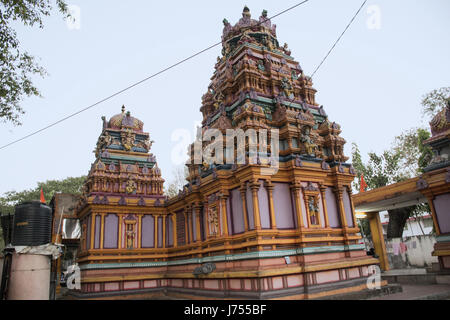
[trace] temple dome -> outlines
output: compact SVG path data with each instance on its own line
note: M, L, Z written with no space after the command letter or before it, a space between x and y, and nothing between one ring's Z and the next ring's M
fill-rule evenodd
M246 6L245 6L242 13L242 18L233 26L229 23L227 19L223 19L224 28L223 30L222 41L226 41L242 33L246 30L254 32L265 32L276 38L276 25L271 23L270 19L267 16L267 10L264 10L258 20L252 19L251 16L250 9Z
M121 130L122 129L131 129L134 131L138 132L142 132L143 130L143 122L140 120L131 116L130 112L125 112L125 106L122 106L122 113L113 116L108 122L108 128L111 129Z

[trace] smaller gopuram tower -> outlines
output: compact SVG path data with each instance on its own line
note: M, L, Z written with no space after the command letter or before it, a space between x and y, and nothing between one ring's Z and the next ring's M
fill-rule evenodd
M144 212L150 214L161 213L164 200L163 191L163 180L154 155L150 153L152 142L149 133L143 132L143 122L131 116L130 112L126 112L123 105L122 112L114 116L108 121L102 116L103 127L94 151L96 159L92 165L83 188L82 196L77 208L77 212L82 228L82 234L78 264L83 265L105 260L105 255L115 254L115 261L121 261L119 256L124 249L131 253L136 249L141 247L141 240L138 236L142 217Z

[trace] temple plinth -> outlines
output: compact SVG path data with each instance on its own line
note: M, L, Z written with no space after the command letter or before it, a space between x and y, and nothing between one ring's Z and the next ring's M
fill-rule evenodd
M222 38L223 46L222 56L218 57L208 90L202 98L203 121L198 135L204 137L190 146L188 183L176 197L165 200L162 194L162 179L149 150L149 135L143 132L143 123L123 112L104 124L96 149L97 160L93 165L86 183L84 201L78 210L83 226L83 252L79 257L82 273L82 293L86 296L160 292L190 298L202 297L285 298L307 299L366 289L371 266L378 265L378 260L366 254L356 222L351 195L351 185L356 173L343 152L345 141L340 135L342 127L329 120L324 108L317 103L311 78L305 75L286 44L282 46L278 43L276 28L263 12L258 20L251 19L250 10L246 7L240 20L233 27L225 18ZM237 137L232 136L233 153L216 139L203 139L211 130L219 134L244 132L242 145ZM198 149L205 155L210 148L212 157L198 159ZM222 163L217 156L223 152L224 156Z

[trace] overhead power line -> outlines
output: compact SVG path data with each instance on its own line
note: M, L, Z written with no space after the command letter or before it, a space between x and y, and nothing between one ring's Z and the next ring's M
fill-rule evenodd
M63 118L44 127L25 136L0 147L0 150L24 140L37 134L50 128L75 116L119 95L124 92L129 90L159 75L189 60L223 43L220 41L202 50L159 71L139 81L96 102L78 111ZM273 19L309 1L310 0L304 0L284 10L265 20L259 22L258 25L268 20Z
M331 53L337 44L343 36L355 19L361 10L364 6L366 4L367 0L364 0L363 2L344 30L335 42L323 59L320 64L319 64L311 75L311 78L313 78L316 73L328 57Z

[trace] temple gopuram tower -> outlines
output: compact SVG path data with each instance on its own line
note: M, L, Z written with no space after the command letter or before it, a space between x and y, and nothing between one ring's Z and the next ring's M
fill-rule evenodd
M366 289L372 266L380 264L378 260L366 254L356 222L351 196L351 185L356 173L343 152L345 141L340 135L342 127L329 119L323 107L317 103L311 78L305 75L286 44L279 45L276 30L264 10L258 20L252 19L249 8L245 7L241 19L233 26L225 18L222 38L223 48L200 109L203 115L199 136L213 130L225 136L227 132L244 131L243 144L233 137L232 143L235 147L232 153L215 139L195 141L189 148L188 182L176 197L163 201L161 177L153 156L148 154L150 144L148 135L142 132L142 123L124 112L105 123L96 151L97 157L86 184L85 202L78 212L83 226L84 253L79 257L82 273L82 294L94 296L111 294L152 293L158 292L187 298L206 297L232 297L257 299L278 298L308 299ZM203 152L215 144L214 154L223 149L225 161L196 160L198 148ZM267 135L252 136L248 133L265 131ZM276 170L272 170L274 156L277 161ZM272 144L275 135L279 144ZM255 157L250 150L257 149Z
M122 113L115 115L108 121L102 116L103 128L94 151L96 159L92 165L83 188L83 193L77 208L77 213L82 229L78 262L82 268L86 264L109 261L123 261L119 256L124 252L129 253L142 246L142 240L158 244L154 247L162 246L162 238L141 239L141 225L146 223L161 224L162 220L161 214L163 210L162 205L165 199L163 195L163 185L164 181L161 177L161 172L156 163L156 157L149 152L152 144L149 134L143 131L143 122L131 116L130 112L126 112L123 105ZM90 285L84 284L83 291Z

